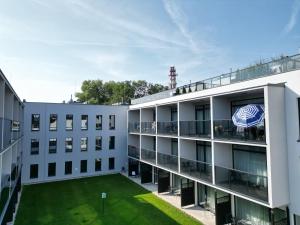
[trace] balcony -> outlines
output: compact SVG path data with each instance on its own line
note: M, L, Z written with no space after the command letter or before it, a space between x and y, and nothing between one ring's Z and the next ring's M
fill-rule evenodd
M13 121L8 119L0 118L0 136L1 138L3 134L3 138L4 139L0 138L0 148L1 148L3 143L3 149L1 149L0 150L2 150L6 148L11 145L11 144L22 136L22 134L20 128L20 122L16 121Z
M140 133L140 122L130 122L128 125L128 132L136 133Z
M156 151L154 150L147 150L142 148L141 151L141 160L143 160L150 163L155 164L156 164Z
M262 176L234 169L231 169L218 166L215 166L215 180L216 184L227 189L249 196L262 201L268 202L268 179L266 176Z
M140 153L139 148L131 145L129 145L128 148L128 156L138 159L140 158Z
M193 137L210 138L211 136L211 121L209 120L201 121L180 121L180 136Z
M142 133L151 134L156 134L156 122L154 121L152 122L141 122L141 131Z
M177 136L178 134L178 122L176 121L173 121L169 122L157 122L157 132L158 134L167 135L173 135Z
M158 152L157 155L157 164L161 166L162 167L178 172L178 157L174 155L171 155Z
M180 171L181 173L196 179L207 181L211 183L212 183L212 165L206 162L196 161L183 158L180 158L180 166L181 170Z
M233 124L232 120L215 120L214 123L214 138L217 139L237 140L242 141L248 141L261 143L265 143L265 128L264 124L261 125L248 128L238 127Z

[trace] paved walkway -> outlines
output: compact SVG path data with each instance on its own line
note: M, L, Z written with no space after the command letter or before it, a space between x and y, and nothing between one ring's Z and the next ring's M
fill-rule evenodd
M125 176L128 178L146 189L150 191L157 196L167 202L171 204L177 208L183 211L194 218L206 225L215 225L215 215L209 211L206 210L198 206L191 206L183 207L183 209L180 205L180 196L176 196L169 193L162 193L158 194L157 191L157 185L153 184L154 183L141 184L140 182L140 178L138 178L128 177L128 174L124 173L121 174Z

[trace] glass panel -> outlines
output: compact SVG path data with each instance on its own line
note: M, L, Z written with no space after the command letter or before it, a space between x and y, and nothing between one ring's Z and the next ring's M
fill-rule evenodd
M156 122L141 122L141 131L142 133L146 133L155 134L156 132Z
M73 142L72 138L66 138L65 143L65 148L66 152L72 152L73 146Z
M112 129L110 130L115 129L115 115L110 115L109 118L109 129Z
M128 156L139 159L140 155L139 150L140 149L134 146L130 145L128 147Z
M50 114L50 119L49 124L50 122L50 128L49 126L50 131L56 131L57 129L57 114Z
M31 126L31 130L34 131L38 131L40 128L40 115L38 114L32 114Z
M156 164L156 154L155 150L153 150L141 149L141 159L148 162L155 164Z
M81 142L80 147L81 145L81 151L87 151L88 145L88 138L86 137L82 138L81 137Z
M157 162L160 166L171 170L178 171L178 157L173 155L166 154L158 152L157 153Z
M181 173L194 178L196 179L203 180L207 181L212 182L212 168L211 164L204 162L191 160L183 158L180 158Z
M178 133L178 122L176 121L172 121L170 122L157 122L157 128L158 128L157 132L158 134L173 135L177 135Z
M49 138L49 152L50 154L55 153L56 153L57 149L57 140L55 138L51 138L50 140Z
M73 115L71 114L67 114L66 117L66 130L72 130L73 128Z
M102 130L102 115L96 115L96 130Z
M211 121L209 120L205 121L180 121L180 135L182 136L197 137L210 138L211 136Z
M87 130L88 128L88 115L82 115L81 118L81 129L83 130Z
M96 137L95 150L97 151L98 150L102 150L102 138L103 137L100 136Z

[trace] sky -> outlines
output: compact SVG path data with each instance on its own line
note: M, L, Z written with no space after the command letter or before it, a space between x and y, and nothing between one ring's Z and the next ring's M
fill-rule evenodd
M100 79L104 81L142 80L168 85L169 66L175 66L178 74L177 80L179 85L197 81L248 66L260 60L265 60L282 55L290 55L300 53L300 0L146 0L0 0L0 68L8 79L21 99L28 101L53 102L61 102L80 90L82 81L89 79Z

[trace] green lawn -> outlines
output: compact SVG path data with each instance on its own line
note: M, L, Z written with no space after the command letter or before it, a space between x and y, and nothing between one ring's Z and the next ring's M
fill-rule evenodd
M57 182L26 186L23 187L21 202L18 212L15 225L202 225L199 222L162 200L125 177L121 175L109 175L104 176ZM100 197L100 192L107 192L108 196L107 200L105 201L104 214L102 212L102 201Z

